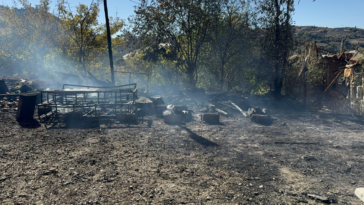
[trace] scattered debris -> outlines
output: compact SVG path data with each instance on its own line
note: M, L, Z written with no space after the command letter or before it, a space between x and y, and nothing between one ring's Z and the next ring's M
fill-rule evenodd
M263 110L259 108L249 108L247 113L249 117L253 117L251 116L255 114L260 115L264 115L267 113L263 112Z
M270 116L268 115L257 114L253 114L251 117L251 121L257 123L257 124L266 125L270 125L272 124L272 120Z
M216 111L221 114L226 116L227 114L228 116L228 113L220 109L216 108Z
M178 124L182 123L182 115L168 114L166 115L164 115L164 122L167 124Z
M247 113L244 112L240 107L235 104L236 103L231 102L232 105L242 114L243 114L244 117L248 117Z
M307 194L307 197L320 201L325 203L329 203L330 202L329 198L325 196L321 196L313 194Z
M316 157L312 156L303 156L300 158L306 161L318 161L318 159Z
M218 124L219 122L219 115L217 114L201 114L201 121L203 121L210 124Z

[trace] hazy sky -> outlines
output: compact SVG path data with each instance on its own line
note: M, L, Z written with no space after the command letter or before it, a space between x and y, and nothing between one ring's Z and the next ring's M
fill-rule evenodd
M299 4L296 3L295 12L293 19L295 21L295 25L302 26L315 26L335 28L336 27L353 27L364 28L364 0L316 0L314 3L313 0L301 0ZM139 0L108 0L109 16L117 16L123 19L127 19L134 11L134 7ZM88 5L93 1L91 0L68 0L73 10L80 3ZM0 4L13 5L13 0L0 0ZM103 14L103 7L100 7L101 12L99 18L99 22L105 22L105 18ZM28 1L34 5L39 3L39 0L30 0ZM52 0L52 5L56 4L57 0Z

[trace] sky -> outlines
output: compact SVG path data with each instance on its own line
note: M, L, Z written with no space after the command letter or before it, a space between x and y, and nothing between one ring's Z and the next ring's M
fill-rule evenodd
M293 16L293 20L297 26L314 26L334 28L341 27L351 27L364 28L364 0L323 0L316 0L314 3L313 0L300 0L299 5L297 1L296 2L295 11ZM107 0L108 8L110 16L117 16L122 19L126 19L134 13L134 7L140 0ZM73 11L77 5L82 4L90 5L93 0L68 0ZM100 24L105 22L105 17L103 13L103 7L101 4L99 19ZM13 0L0 0L0 4L9 6L13 5ZM40 0L27 0L33 5L38 4ZM53 7L57 2L57 0L51 0Z

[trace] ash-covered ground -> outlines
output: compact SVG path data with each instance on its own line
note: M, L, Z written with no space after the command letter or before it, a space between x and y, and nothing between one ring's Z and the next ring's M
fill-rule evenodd
M247 100L240 96L221 95L208 95L204 100L198 102L193 99L179 96L162 96L166 103L187 104L193 111L194 120L180 125L166 125L162 118L155 116L145 117L153 122L149 128L147 123L129 126L117 123L109 128L105 126L90 128L57 128L45 129L44 125L37 122L16 122L14 111L0 112L0 204L7 204L331 204L363 204L354 194L355 188L364 186L364 153L363 131L364 119L356 116L303 111L286 101L274 100L269 97L248 97L249 105L269 108L274 123L269 126L260 125L252 122L228 105L227 101L232 100L242 107ZM200 121L199 113L205 111L206 103L211 103L228 112L227 116L220 115L220 124L213 126Z

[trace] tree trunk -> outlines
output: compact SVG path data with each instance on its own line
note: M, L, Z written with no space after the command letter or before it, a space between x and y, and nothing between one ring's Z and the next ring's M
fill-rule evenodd
M195 85L196 83L194 75L196 68L196 63L189 63L187 69L187 73L189 78L189 82L191 89L195 89Z
M221 83L220 81L221 90L224 90L224 75L225 77L224 68L224 62L222 59L220 71L221 75Z
M191 89L195 89L195 85L194 72L189 71L188 73L189 81L189 82Z
M279 61L280 56L279 52L280 46L280 25L279 20L281 13L280 6L278 0L274 0L274 4L276 12L275 21L275 54L274 59L275 63L274 68L274 85L273 83L274 89L274 94L276 95L280 95L281 93L282 86L280 86L280 74L279 70L280 68Z

